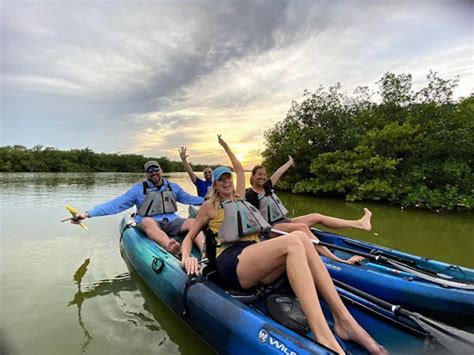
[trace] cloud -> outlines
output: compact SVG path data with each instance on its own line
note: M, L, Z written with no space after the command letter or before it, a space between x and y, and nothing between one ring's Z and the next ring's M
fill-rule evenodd
M120 150L176 158L176 147L188 145L196 162L226 161L216 141L215 133L222 133L239 154L249 160L259 160L251 154L263 147L263 132L284 118L292 100L300 100L305 89L314 90L321 85L329 86L342 81L344 89L350 92L360 85L367 85L376 91L375 82L387 71L413 73L415 85L421 85L430 68L449 78L461 74L459 94L466 96L472 91L472 29L470 21L473 5L468 2L390 2L382 4L372 1L209 1L182 2L162 1L72 2L42 2L6 1L0 27L2 35L2 98L6 106L3 140L27 144L41 128L48 145L74 147L85 142L94 149L109 151ZM56 120L61 119L61 128L81 123L81 137L58 132Z

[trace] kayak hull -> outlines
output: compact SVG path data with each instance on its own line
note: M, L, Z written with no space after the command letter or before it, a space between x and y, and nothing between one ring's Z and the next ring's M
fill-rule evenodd
M186 289L186 283L190 280L182 269L179 260L149 239L125 219L121 225L121 250L125 259L156 295L182 320L187 324L211 347L219 353L232 354L273 354L332 354L332 351L317 343L311 333L299 334L276 322L268 315L262 300L258 300L250 304L243 304L213 282L203 278ZM363 306L355 305L357 299L350 293L346 304L356 319L372 336L392 353L422 353L425 348L432 346L429 339L413 330L407 330L405 324L397 324L397 319L388 315L373 314L364 308L376 308L362 299ZM360 346L351 342L341 342L346 350L354 354L362 354L366 353ZM333 323L327 306L322 303L329 325Z

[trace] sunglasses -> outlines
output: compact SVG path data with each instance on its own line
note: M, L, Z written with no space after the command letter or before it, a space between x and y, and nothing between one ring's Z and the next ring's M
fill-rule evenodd
M151 168L146 171L147 173L151 174L155 173L159 173L161 169L157 167L153 167L155 168Z

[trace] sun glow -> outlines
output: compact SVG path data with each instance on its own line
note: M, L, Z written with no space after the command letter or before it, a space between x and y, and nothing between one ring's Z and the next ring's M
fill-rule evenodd
M239 161L243 164L246 156L246 154L242 153L237 153L236 156Z

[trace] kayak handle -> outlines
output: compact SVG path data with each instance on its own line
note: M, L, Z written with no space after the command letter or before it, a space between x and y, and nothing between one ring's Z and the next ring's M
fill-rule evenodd
M161 273L165 265L164 261L161 259L157 257L154 257L151 266L154 272L157 273Z

